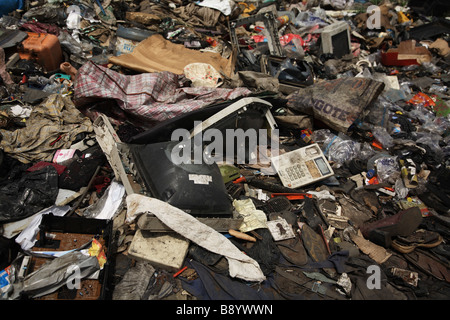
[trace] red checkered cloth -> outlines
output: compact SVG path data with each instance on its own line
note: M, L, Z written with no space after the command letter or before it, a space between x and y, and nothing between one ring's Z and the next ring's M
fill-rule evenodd
M124 112L137 116L140 120L147 121L151 123L160 122L174 117L212 104L235 99L249 95L252 91L243 87L231 89L225 88L191 87L183 85L184 76L165 71L156 73L144 73L136 75L124 75L89 61L79 69L74 84L74 102L77 107L81 107L103 99L113 99Z

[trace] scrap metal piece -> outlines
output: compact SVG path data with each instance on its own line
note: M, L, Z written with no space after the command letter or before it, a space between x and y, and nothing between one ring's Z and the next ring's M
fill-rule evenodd
M204 218L200 217L196 219L208 226L219 232L228 232L229 229L239 229L239 228L243 221L243 219L227 218ZM137 224L138 228L142 230L146 230L154 232L172 232L174 231L160 221L156 216L148 214L144 214L138 219Z
M130 182L130 178L127 173L125 169L121 155L118 148L118 144L122 142L121 141L111 124L109 120L105 115L101 114L93 123L94 129L95 134L96 132L96 139L105 155L113 170L116 179L123 184L128 195L135 193L135 192Z
M239 46L239 42L236 35L235 29L240 26L254 23L261 20L264 24L265 28L268 32L269 37L267 38L269 49L271 55L279 56L283 56L283 52L281 44L279 39L277 29L278 31L276 18L272 12L268 12L264 13L258 14L248 17L239 19L229 22L230 37L233 46L240 52Z

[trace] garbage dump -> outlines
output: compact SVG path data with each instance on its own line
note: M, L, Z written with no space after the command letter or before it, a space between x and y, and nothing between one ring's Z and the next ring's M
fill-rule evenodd
M450 294L450 37L449 4L443 1L307 0L301 1L231 0L221 1L139 0L3 0L0 10L0 291L1 300L132 300L175 301L185 303L168 313L190 314L208 309L190 309L189 301L249 300L267 307L280 300L449 300Z

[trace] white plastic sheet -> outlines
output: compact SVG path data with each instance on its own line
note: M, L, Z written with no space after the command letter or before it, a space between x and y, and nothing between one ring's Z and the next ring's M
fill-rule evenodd
M121 207L125 193L125 188L120 182L112 181L110 185L107 189L103 196L96 202L92 205L87 208L83 212L83 216L90 218L110 220L118 213Z
M202 0L204 1L200 1L196 2L197 5L207 7L221 11L224 15L230 15L232 11L232 2L229 0Z

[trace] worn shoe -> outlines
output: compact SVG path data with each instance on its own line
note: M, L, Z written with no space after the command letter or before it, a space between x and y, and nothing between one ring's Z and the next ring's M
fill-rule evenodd
M278 240L277 245L282 255L288 262L298 266L302 266L307 264L308 260L306 251L304 246L299 236L294 237L296 238L279 241Z
M307 224L303 223L298 223L301 231L301 237L303 241L306 250L314 262L320 262L324 261L328 258L329 254L326 247L324 241L320 235L316 232Z
M366 239L371 241L386 248L390 247L392 243L392 238L396 236L402 236L406 237L412 234L419 226L422 221L422 215L420 209L416 207L412 207L405 210L403 210L392 216L387 217L374 222L362 225L360 228L362 234Z
M308 263L308 256L302 240L296 231L295 234L295 238L288 239L275 242L280 251L283 257L290 263L298 266L302 266ZM271 213L268 218L273 221L282 218L286 220L295 229L297 225L298 216L292 212L288 211L284 211L279 213Z
M419 229L414 232L409 236L405 237L400 236L392 241L392 247L399 252L404 253L409 253L415 250L415 248L420 247L429 248L433 248L439 245L443 240L442 236L435 232L423 229Z

